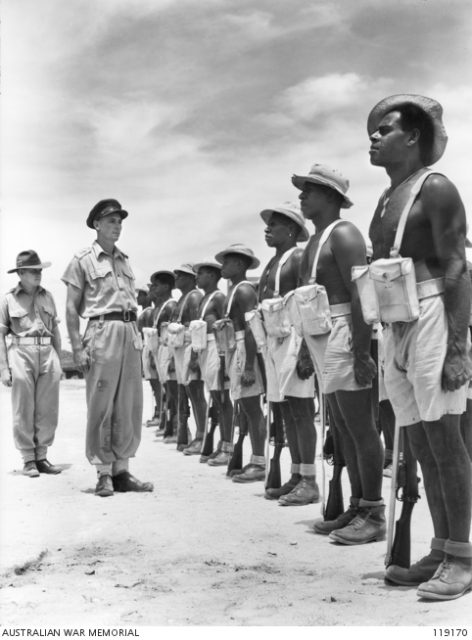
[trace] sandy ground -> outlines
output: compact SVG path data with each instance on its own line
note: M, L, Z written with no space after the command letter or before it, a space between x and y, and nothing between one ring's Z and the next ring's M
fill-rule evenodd
M311 532L311 524L320 514L319 504L287 509L263 498L263 484L238 485L225 478L224 470L199 463L198 457L186 457L154 438L154 429L144 428L142 443L131 469L139 478L155 482L154 494L118 494L106 499L94 496L95 475L84 456L85 396L83 380L62 381L60 423L49 460L63 466L63 474L32 479L20 475L21 463L12 441L9 390L2 387L0 394L1 425L1 494L0 625L26 626L258 625L364 625L464 626L472 624L472 595L451 602L433 603L417 600L414 589L389 587L383 582L384 542L355 547L338 546ZM413 559L427 551L432 532L424 494L413 513ZM149 417L152 402L146 385L145 417ZM284 450L282 473L288 477L289 459ZM384 480L384 497L389 497L390 480ZM349 494L344 476L345 501Z

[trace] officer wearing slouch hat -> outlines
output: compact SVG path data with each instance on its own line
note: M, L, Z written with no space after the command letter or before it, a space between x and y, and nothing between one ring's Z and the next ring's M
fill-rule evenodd
M57 474L62 470L47 460L47 450L53 443L58 421L61 341L55 304L51 293L41 286L42 269L50 266L50 262L42 263L37 253L31 249L18 254L15 268L10 269L7 273L18 273L20 282L0 300L0 364L2 384L12 387L13 429L15 445L20 452L24 461L23 474L29 477L38 477L40 473ZM5 337L11 334L11 347L7 350Z
M141 482L129 473L128 460L135 455L140 442L143 401L141 370L141 339L137 326L137 305L133 273L126 255L116 245L122 231L122 221L129 215L114 198L98 201L91 210L86 221L88 227L96 231L96 239L92 246L77 253L68 266L62 278L67 287L66 320L76 364L83 369L86 380L87 414L86 453L89 462L96 466L98 477L95 494L103 497L113 495L113 491L153 491L152 483ZM80 335L80 317L87 319L88 323L83 340Z

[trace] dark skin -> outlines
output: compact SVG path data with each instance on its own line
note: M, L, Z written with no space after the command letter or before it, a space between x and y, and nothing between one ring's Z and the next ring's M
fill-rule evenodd
M172 289L170 285L155 278L152 282L150 292L152 298L155 305L153 312L150 326L154 326L158 317L156 327L160 336L161 325L165 322L169 322L171 318L176 305L175 301L170 302L165 306L159 316L159 313L164 304L171 298ZM175 380L168 380L164 382L166 392L167 407L170 411L170 423L167 428L170 430L174 419L175 420L178 397L177 384Z
M251 331L247 325L244 314L257 306L257 295L251 284L242 284L235 294L229 316L233 322L235 331L245 331L246 360L245 367L241 377L241 386L252 387L256 379L254 367L257 351L257 347ZM249 421L249 433L254 455L264 456L265 426L263 415L260 407L259 396L251 396L239 399L240 405ZM224 257L221 273L222 277L231 280L233 287L245 279L248 264L242 256L229 254Z
M351 281L351 268L355 265L366 264L366 250L364 241L358 229L351 222L343 221L333 231L321 250L317 272L317 283L326 288L330 305L350 302L352 313L352 347L354 358L354 375L357 383L363 386L371 383L376 373L376 367L370 353L371 327L365 324L356 287ZM351 485L351 496L373 501L381 499L383 451L378 432L375 427L372 409L372 389L363 389L356 391L339 391L326 395L336 427L340 433ZM335 220L339 219L341 201L335 191L321 188L316 184L306 182L300 194L301 209L304 217L312 221L316 230L305 249L301 264L301 283L307 285L310 281L313 262L323 230Z
M316 432L313 420L314 410L312 398L287 397L286 401L279 403L286 427L286 434L293 464L303 463L310 464L314 463L316 448ZM268 222L265 231L265 238L268 246L275 248L275 255L264 269L260 280L259 297L260 301L274 297L276 271L281 258L286 251L296 246L296 241L299 231L298 225L282 214L274 212ZM303 249L296 249L282 267L280 277L280 289L279 294L283 296L297 287L298 283L300 265ZM312 362L308 352L305 348L303 357L297 364L297 373L301 379L308 378L314 371ZM279 417L278 412L274 411L274 421Z
M178 321L179 315L185 300L181 321L187 328L191 321L198 318L198 311L202 296L202 292L195 290L195 276L176 270L175 272L175 287L181 290L182 295L175 307L172 316L172 321ZM183 385L179 385L179 391L182 401L187 390L192 406L197 427L197 438L201 438L204 432L206 409L206 401L205 399L202 380L191 380L186 387ZM199 372L198 360L193 355L190 364L190 369L195 372Z
M218 408L218 413L220 417L220 428L222 441L227 442L231 441L231 431L233 407L230 399L229 390L225 389L223 395L225 399L222 400L220 391L210 391L212 400ZM219 276L214 269L209 269L204 267L200 267L197 276L197 286L204 291L204 296L201 301L198 311L199 318L208 299L217 288ZM216 293L207 306L203 319L207 324L207 333L212 333L215 321L224 317L226 296L220 291Z
M400 256L412 258L415 263L416 278L418 282L434 278L445 277L444 300L448 324L448 347L443 370L442 385L445 390L459 389L471 377L466 344L471 299L470 286L465 255L466 220L465 211L456 187L443 175L431 175L426 181L409 214L400 251ZM377 166L384 166L391 179L390 191L392 195L396 186L410 175L424 167L419 155L419 144L418 131L406 132L401 128L401 115L394 111L385 116L371 138L371 163ZM400 212L395 219L387 213L381 218L381 207L377 207L369 232L373 245L374 259L389 257L389 251L392 246ZM405 163L400 163L402 149L417 151L405 157Z
M468 320L471 302L470 283L467 273L465 254L466 219L463 205L455 187L445 176L433 175L428 177L409 215L400 254L404 257L410 257L414 259L417 282L439 277L445 277L444 303L448 325L448 341L441 382L443 390L451 391L464 385L470 377L467 349ZM469 457L460 432L460 415L446 415L437 421L418 423L405 428L412 451L420 464L436 537L462 542L469 541L471 514L471 471ZM424 167L420 151L421 135L418 129L407 130L403 125L400 111L392 111L384 116L370 138L370 151L371 165L384 167L391 180L389 195L394 198L395 188L403 181ZM373 244L374 258L387 257L397 223L388 213L381 217L378 207L371 224L370 235Z

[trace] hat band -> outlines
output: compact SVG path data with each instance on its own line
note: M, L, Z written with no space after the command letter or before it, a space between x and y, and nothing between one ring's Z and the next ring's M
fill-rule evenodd
M101 211L99 215L101 217L105 217L103 216L109 215L113 213L121 213L122 211L121 209L117 209L115 206L111 205Z
M327 186L331 188L332 188L340 193L344 196L345 196L345 192L342 187L339 184L332 181L327 178L320 178L316 179L315 175L311 174L308 174L307 178L312 178L312 179L317 181L317 183L326 185Z

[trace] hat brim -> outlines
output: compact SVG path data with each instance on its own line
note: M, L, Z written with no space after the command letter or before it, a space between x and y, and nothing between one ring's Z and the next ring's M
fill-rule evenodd
M217 263L218 262L213 262L207 261L209 262L196 263L194 266L195 271L198 272L199 268L204 267L206 267L220 270L221 272L222 265Z
M193 271L188 270L183 268L178 268L173 271L174 278L175 277L176 277L178 273L182 273L186 275L190 275L194 277L196 276L196 273Z
M296 239L297 242L306 242L309 238L309 234L308 229L304 226L302 227L296 219L288 211L281 208L276 207L271 209L266 209L260 212L260 215L266 224L268 224L273 213L278 213L285 216L290 220L296 223L299 227L299 233Z
M338 193L343 197L343 201L341 204L341 208L349 208L353 206L353 203L337 186L330 182L321 178L316 178L313 176L306 176L292 175L292 182L295 187L300 190L303 190L305 182L308 182L313 184L317 184L328 187L332 189Z
M254 269L260 266L260 261L256 257L249 254L233 248L222 251L215 255L215 258L218 262L223 263L224 257L229 254L240 255L250 259L251 263L248 267L248 269Z
M128 212L125 210L119 209L121 210L112 211L101 217L102 218L108 217L110 215L118 214L120 215L122 220L128 217ZM94 229L93 223L96 218L100 219L99 216L91 216L89 213L86 223L89 228Z
M13 273L18 271L21 269L42 269L50 267L52 263L50 262L46 262L36 265L26 265L12 269L8 270L7 273Z
M433 164L439 160L442 156L446 147L448 139L442 120L442 107L438 102L425 96L410 94L399 94L384 98L372 109L368 117L367 124L368 135L371 136L378 128L378 126L386 114L402 106L409 104L414 105L422 110L429 118L433 126L434 134L434 139L431 151L427 159L427 164Z
M175 275L174 272L167 270L158 270L151 275L150 278L151 284L153 280L160 275L166 275L170 276L175 279Z

